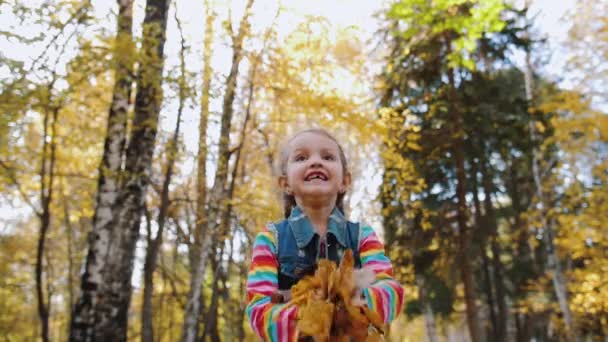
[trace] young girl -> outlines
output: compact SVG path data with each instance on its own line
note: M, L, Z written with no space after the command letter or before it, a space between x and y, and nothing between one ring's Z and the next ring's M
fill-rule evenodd
M287 302L289 298L289 289L303 276L312 272L319 258L327 258L338 263L346 249L354 250L355 267L364 270L358 272L357 284L361 287L361 304L366 305L381 316L385 323L389 323L400 313L403 302L403 289L392 277L392 266L385 254L383 246L372 228L368 226L347 221L343 213L343 197L351 182L351 178L343 149L332 135L321 129L310 129L299 132L289 140L281 156L281 173L278 182L284 194L285 220L269 224L255 239L247 285L248 304L246 310L247 316L253 329L260 338L271 341L294 341L296 334L297 307L277 304L271 298L281 293ZM372 273L372 281L365 281L366 275Z

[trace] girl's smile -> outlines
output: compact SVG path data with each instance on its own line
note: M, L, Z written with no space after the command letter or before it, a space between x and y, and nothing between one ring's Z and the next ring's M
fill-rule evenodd
M322 201L333 205L339 193L343 193L348 185L340 158L340 151L338 145L331 139L323 135L312 132L306 132L299 135L288 144L288 154L285 175L280 181L281 185L286 192L294 196L297 203L308 202L318 203Z
M312 171L308 173L309 174L305 177L305 181L309 182L317 180L326 181L328 180L327 175L320 171L312 170Z

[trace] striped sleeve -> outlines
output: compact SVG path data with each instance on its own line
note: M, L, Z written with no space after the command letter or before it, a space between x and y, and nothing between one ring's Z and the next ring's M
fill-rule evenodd
M295 306L287 307L283 304L272 304L270 297L278 288L278 263L276 255L276 245L274 232L268 228L257 235L253 246L252 259L247 280L247 301L246 314L253 331L262 339L266 341L295 341L297 310Z
M378 313L385 323L391 323L401 311L404 301L404 291L402 287L393 277L393 272L391 262L385 254L384 247L372 227L362 225L359 242L359 251L362 267L372 268L376 276L376 281L369 287L364 289L363 293L366 299L368 307L373 311Z

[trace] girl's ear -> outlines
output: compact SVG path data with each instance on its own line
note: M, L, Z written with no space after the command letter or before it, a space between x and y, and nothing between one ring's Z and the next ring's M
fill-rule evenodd
M287 177L285 175L281 175L278 179L278 184L282 191L286 193L290 194L290 191L289 186L287 181Z
M345 193L347 189L351 186L352 178L351 173L348 171L344 174L343 179L342 185L340 188L340 193Z

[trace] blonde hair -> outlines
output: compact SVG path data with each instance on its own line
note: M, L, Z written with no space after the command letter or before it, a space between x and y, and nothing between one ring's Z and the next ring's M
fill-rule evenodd
M339 156L342 166L343 175L346 175L348 171L348 166L345 152L341 145L334 136L324 129L318 128L311 128L307 129L301 130L296 133L288 140L284 144L281 150L281 153L279 161L279 169L278 171L281 176L287 176L287 162L289 155L289 144L298 136L305 133L311 133L323 135L335 142L339 150ZM283 198L284 214L285 218L288 218L292 210L296 205L295 197L286 193L283 193ZM345 193L339 193L336 199L336 207L344 213L344 206L343 202Z

